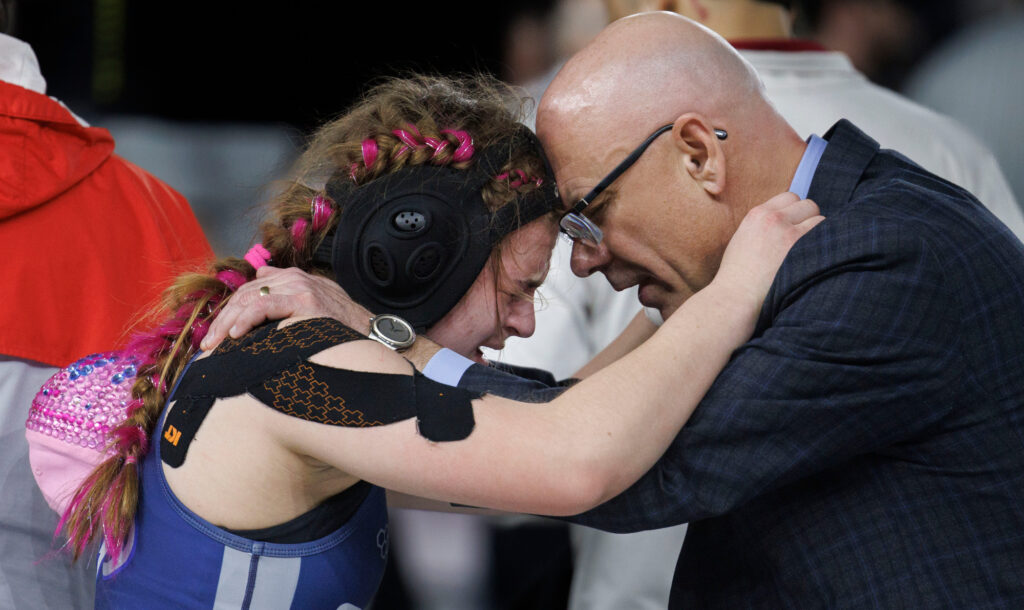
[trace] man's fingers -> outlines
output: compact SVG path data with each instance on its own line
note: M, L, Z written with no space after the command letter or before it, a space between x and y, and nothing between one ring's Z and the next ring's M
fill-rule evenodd
M237 315L237 310L230 307L231 303L230 298L228 303L223 307L214 320L200 345L200 349L207 351L217 346L223 339L227 337Z
M236 337L241 335L230 332L236 327L240 315L246 312L248 308L258 304L261 297L259 293L259 286L254 282L248 282L239 288L227 301L212 323L208 332L201 343L200 348L207 351L213 348L230 335Z
M271 266L267 265L260 268L256 270L256 278L262 278L271 277L280 273L284 271L284 269Z
M236 338L240 337L253 328L263 323L264 320L278 318L287 316L276 315L272 303L275 299L270 296L266 296L259 299L243 309L240 312L235 318L228 332L232 338Z
M331 302L335 292L341 292L340 287L326 279L310 275L296 268L283 269L266 266L257 270L255 279L241 286L222 308L201 345L204 350L214 347L227 336L238 338L268 319L281 319L299 315L329 315Z
M227 332L233 338L240 337L253 328L261 324L266 320L290 317L293 312L293 305L288 295L284 293L280 285L276 285L265 278L258 278L241 289L228 303L230 319L225 322L230 322L230 326Z

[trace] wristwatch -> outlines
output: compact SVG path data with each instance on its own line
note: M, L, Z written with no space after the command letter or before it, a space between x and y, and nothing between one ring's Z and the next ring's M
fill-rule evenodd
M398 316L391 314L381 314L370 319L369 338L377 341L389 348L396 351L402 351L412 346L416 339L416 333L410 323Z

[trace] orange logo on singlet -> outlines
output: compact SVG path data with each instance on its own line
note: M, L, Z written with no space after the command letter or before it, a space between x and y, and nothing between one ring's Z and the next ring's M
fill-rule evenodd
M165 431L164 438L173 445L176 447L181 436L181 431L177 430L173 425L169 425Z

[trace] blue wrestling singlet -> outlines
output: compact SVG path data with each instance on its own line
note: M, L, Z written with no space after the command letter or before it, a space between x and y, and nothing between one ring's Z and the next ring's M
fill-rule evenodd
M101 547L97 572L96 609L112 608L301 609L359 610L367 606L381 581L388 550L388 526L384 491L374 486L346 523L329 534L309 542L283 544L255 541L232 533L206 521L185 507L170 489L163 474L160 437L166 410L150 439L151 452L143 461L140 477L140 503L133 530L116 565Z

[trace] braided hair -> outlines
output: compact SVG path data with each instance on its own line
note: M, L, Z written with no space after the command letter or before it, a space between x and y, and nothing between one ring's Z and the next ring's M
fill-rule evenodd
M419 76L389 79L372 88L350 110L316 130L282 189L269 204L266 220L261 224L263 253L281 267L292 266L331 277L331 271L312 260L317 248L338 222L338 205L325 196L323 189L328 177L343 169L357 186L404 168L429 164L465 170L471 165L476 152L518 131L522 104L512 89L490 76L477 76L461 78ZM209 272L181 275L165 293L162 309L171 316L155 329L134 336L125 350L140 360L126 419L108 434L108 457L81 484L57 527L67 535L71 552L76 560L94 539L101 536L111 557L118 560L138 507L140 461L148 453L148 442L167 401L168 390L181 373L229 296L242 285L254 278L258 262L249 257L228 257L213 263ZM549 179L540 149L522 140L503 168L482 188L482 198L491 211L511 204ZM501 244L497 244L490 263L500 270Z

